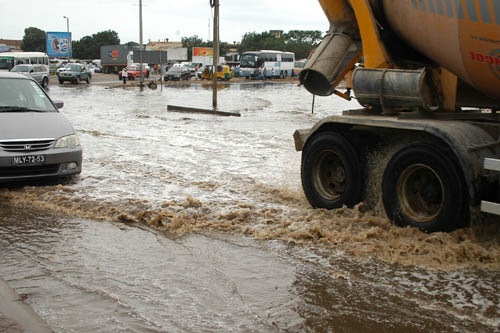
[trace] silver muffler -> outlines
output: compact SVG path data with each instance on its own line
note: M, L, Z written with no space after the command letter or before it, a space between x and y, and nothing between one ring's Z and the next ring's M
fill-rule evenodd
M370 106L380 107L384 113L393 113L400 109L412 109L417 108L429 111L439 109L432 92L426 82L427 81L425 68L418 70L386 69L358 68L353 72L353 91L359 103L365 107Z
M323 40L299 75L300 82L311 94L322 96L328 96L332 94L336 86L343 78L348 71L354 68L354 63L357 58L361 57L361 46L353 41L350 37L344 34L336 33L329 33Z

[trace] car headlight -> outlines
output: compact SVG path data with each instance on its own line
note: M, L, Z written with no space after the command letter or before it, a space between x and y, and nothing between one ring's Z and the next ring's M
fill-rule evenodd
M56 143L55 148L72 148L76 147L80 145L80 141L78 135L76 134L71 134L73 135L66 136L59 139Z

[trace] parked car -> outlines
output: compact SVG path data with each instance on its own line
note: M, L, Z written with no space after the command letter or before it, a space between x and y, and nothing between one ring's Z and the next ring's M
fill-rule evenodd
M11 72L19 73L31 77L44 87L44 88L48 86L49 82L50 73L45 65L39 65L23 64L21 65L17 65L12 68Z
M69 81L78 84L81 80L86 81L89 85L91 78L91 73L85 65L77 63L69 63L65 66L65 70L58 72L57 74L60 84L64 84L64 81Z
M91 65L88 65L88 67L91 73L99 73L101 72L101 68L98 66L93 64L89 64Z
M127 65L127 69L128 77L127 75L128 80L134 80L140 78L140 64L133 64L128 66ZM143 75L145 78L149 78L149 71L145 64L143 64ZM120 71L118 75L120 81L121 79L122 81L122 72Z
M165 75L165 81L172 80L188 80L191 78L191 74L188 68L184 66L173 66L173 67L169 69Z
M66 64L62 65L56 69L56 75L61 72L66 70L66 65L64 65Z
M81 172L82 164L82 149L78 136L70 123L58 109L63 107L63 102L53 102L44 90L32 79L18 73L0 72L0 183L51 177L69 177Z

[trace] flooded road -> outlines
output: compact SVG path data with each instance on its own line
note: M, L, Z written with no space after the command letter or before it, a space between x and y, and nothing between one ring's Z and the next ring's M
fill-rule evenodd
M308 128L320 119L360 105L335 98L316 98L315 113L311 114L312 97L301 86L272 84L230 84L219 91L219 110L241 113L241 118L167 112L167 104L210 109L212 92L208 86L198 85L139 91L133 87L109 89L100 84L52 86L49 93L53 99L66 102L62 112L70 119L79 134L85 152L82 176L64 184L0 189L0 273L17 292L29 295L26 301L58 332L78 331L106 332L245 331L263 332L434 331L495 332L500 324L500 230L494 223L448 233L425 234L413 229L392 227L376 204L332 211L310 209L300 187L300 153L295 151L292 135L297 128Z

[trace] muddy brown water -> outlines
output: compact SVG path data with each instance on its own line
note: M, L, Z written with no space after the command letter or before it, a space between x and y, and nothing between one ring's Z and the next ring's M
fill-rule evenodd
M292 136L295 129L311 127L320 118L359 106L333 97L316 99L315 114L311 114L311 95L293 84L227 84L219 93L219 110L242 113L240 118L166 112L166 104L210 108L211 88L200 84L141 91L134 87L108 89L104 84L50 86L51 98L66 102L62 112L71 120L80 135L84 151L84 167L81 176L62 184L40 183L0 189L0 273L17 291L28 295L26 301L57 331L205 332L223 331L254 332L449 331L496 332L500 323L499 302L500 239L498 224L484 224L446 234L425 234L410 228L403 229L392 226L376 203L331 211L310 209L300 187L300 153L295 152Z

